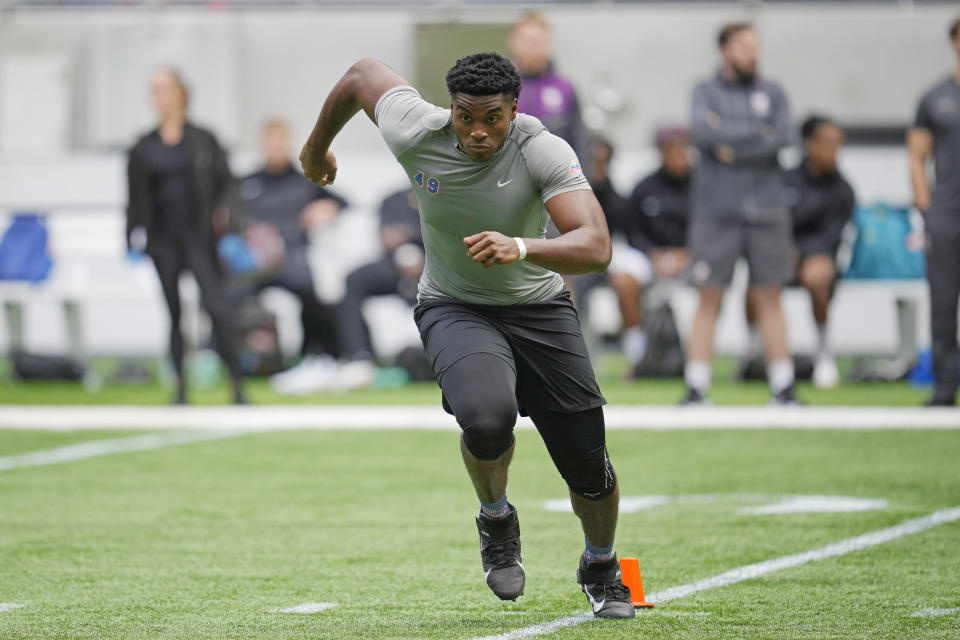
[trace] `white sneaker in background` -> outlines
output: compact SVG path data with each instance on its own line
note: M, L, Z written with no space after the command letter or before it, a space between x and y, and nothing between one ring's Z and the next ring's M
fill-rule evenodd
M292 368L271 377L270 382L271 387L276 393L302 395L317 391L328 389L331 385L337 371L336 361L328 355L316 356L305 356L299 364Z
M834 359L829 356L820 356L816 362L812 376L812 381L815 387L820 388L831 388L836 387L840 380L839 372Z
M375 378L376 368L373 362L366 360L355 360L339 364L338 370L334 373L335 380L333 384L334 389L345 391L367 388L372 386Z

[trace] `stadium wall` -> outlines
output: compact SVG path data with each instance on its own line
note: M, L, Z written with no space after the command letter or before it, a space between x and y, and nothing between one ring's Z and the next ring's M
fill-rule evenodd
M511 22L523 12L511 7L492 9L367 10L341 8L315 11L229 12L134 10L11 11L0 15L0 61L39 55L65 55L71 77L70 92L74 106L69 141L73 148L123 147L151 121L144 76L157 64L172 63L182 67L194 88L194 114L233 146L250 147L256 144L258 123L274 113L288 117L301 135L307 133L324 94L350 63L363 56L382 58L410 78L416 74L415 26L422 22ZM646 145L654 125L686 119L691 86L716 68L714 40L718 24L743 17L757 22L762 39L764 71L784 84L798 115L817 108L850 125L907 125L922 90L950 70L952 59L945 28L957 9L943 5L839 3L816 2L773 6L687 3L674 5L548 7L543 10L554 27L555 56L558 67L575 81L587 106L614 108L605 128L622 146ZM343 133L342 148L381 148L375 130L356 122Z

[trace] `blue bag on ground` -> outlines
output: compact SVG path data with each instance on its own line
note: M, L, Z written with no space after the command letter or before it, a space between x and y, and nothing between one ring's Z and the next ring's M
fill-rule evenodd
M45 280L48 276L52 265L52 261L47 251L48 236L43 217L37 214L17 214L0 241L0 280L11 280L37 282Z
M923 279L925 275L925 259L921 234L912 226L908 209L879 202L859 207L855 209L852 219L857 231L850 264L843 277L849 279Z

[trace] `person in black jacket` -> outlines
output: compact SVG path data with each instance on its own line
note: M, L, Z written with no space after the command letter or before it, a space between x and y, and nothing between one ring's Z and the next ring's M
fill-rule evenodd
M818 335L818 343L814 361L813 380L815 386L826 388L835 386L839 380L838 370L827 343L828 310L837 277L836 254L842 238L843 229L851 217L855 204L854 190L838 170L837 157L845 138L842 128L828 118L820 115L814 115L807 118L801 126L804 156L800 164L786 173L784 199L790 210L792 220L793 258L796 269L796 282L807 290L810 296ZM752 341L751 350L756 358L760 352L760 341L754 326L756 315L755 301L748 292L747 315L751 327Z
M131 248L143 250L152 258L158 274L170 316L170 350L177 378L176 404L186 403L186 388L183 368L184 344L180 326L181 305L178 288L179 276L184 271L192 272L199 286L202 302L211 319L217 349L229 369L236 403L245 403L236 340L236 331L231 318L231 307L223 288L215 246L214 221L232 186L232 178L224 151L211 133L187 121L188 90L179 75L171 69L160 69L151 76L151 89L154 107L160 119L158 127L138 140L128 154L129 201L127 211L127 241Z
M332 221L347 204L345 200L308 180L293 166L289 127L285 121L275 118L265 122L262 133L263 165L261 169L241 179L238 188L238 218L248 235L262 234L279 245L276 265L261 269L252 279L236 284L235 298L244 298L270 287L282 288L294 294L300 300L303 335L301 354L307 360L325 355L335 357L339 355L333 305L322 302L317 296L313 271L309 260L310 236L313 231Z
M643 325L642 289L656 277L666 279L678 277L688 269L689 255L686 248L686 233L689 214L690 179L690 133L688 129L677 127L662 127L657 132L655 141L663 160L660 168L640 181L623 209L621 225L631 252L636 255L634 262L638 265L644 265L642 269L617 269L617 250L609 271L611 284L618 294L623 318L622 342L625 354L636 372L646 350L647 337Z

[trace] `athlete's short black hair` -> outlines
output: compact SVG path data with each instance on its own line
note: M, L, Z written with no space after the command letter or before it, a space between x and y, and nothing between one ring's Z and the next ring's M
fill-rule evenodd
M755 29L750 22L732 22L724 25L719 32L717 38L718 46L721 48L725 47L732 37L742 31Z
M476 96L487 96L502 93L509 99L518 98L521 86L521 80L512 62L496 53L476 53L458 59L446 76L447 87L451 96L458 93Z
M952 41L960 37L960 16L952 21L949 31L950 37Z
M808 140L813 137L821 126L828 125L839 126L832 119L826 116L818 114L812 114L804 120L801 126L801 136L804 141Z

